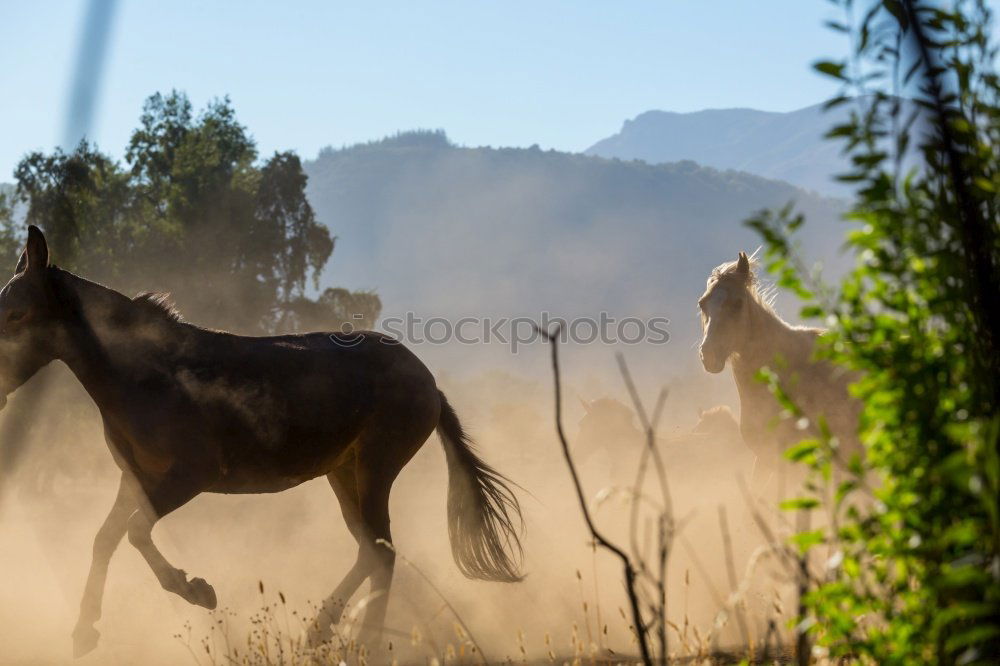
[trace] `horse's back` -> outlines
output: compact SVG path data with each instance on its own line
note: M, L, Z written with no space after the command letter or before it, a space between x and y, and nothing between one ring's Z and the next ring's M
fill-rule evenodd
M354 334L317 333L259 338L231 336L215 358L201 357L196 364L205 375L204 392L195 408L203 415L204 436L220 446L225 474L215 490L222 492L273 492L327 473L376 428L389 428L402 437L412 432L425 440L438 420L439 397L434 378L424 364L405 346L378 333L365 332Z

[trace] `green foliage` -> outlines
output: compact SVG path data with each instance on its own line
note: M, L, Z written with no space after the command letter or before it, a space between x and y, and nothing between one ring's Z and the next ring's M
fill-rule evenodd
M186 96L175 91L169 95L154 94L146 101L138 128L133 133L126 152L125 167L83 142L72 153L30 154L17 166L18 195L28 204L26 221L44 228L56 259L64 266L129 293L149 289L172 292L182 311L194 321L251 333L298 330L303 326L336 329L359 313L371 325L381 308L376 296L362 293L351 302L365 310L343 313L344 298L333 304L329 297L312 300L305 295L308 282L318 287L318 275L333 251L334 241L325 226L318 223L305 194L306 176L295 153L278 153L259 164L254 140L238 121L228 100L216 100L196 116ZM7 226L12 218L0 199L0 252L7 251ZM307 320L295 314L306 308L311 313Z
M313 330L320 327L322 322L339 321L337 331L346 333L374 328L377 315L381 309L381 302L376 293L365 291L352 292L342 288L328 288L315 300L299 296L288 301L287 312L290 320L286 327L299 330Z
M23 239L18 236L18 229L15 221L14 204L16 193L10 186L0 185L0 266L6 264L10 273L14 270L20 250L24 246Z
M844 142L854 168L841 179L857 184L857 199L848 217L859 224L846 239L858 262L836 290L821 284L799 264L793 234L803 221L787 209L760 215L749 222L765 239L768 266L784 285L809 298L802 314L830 323L821 353L863 374L853 391L865 403L859 430L868 455L865 461L840 461L831 437L794 447L788 457L808 463L816 474L810 485L831 511L829 524L819 541L813 532L797 537L799 546L822 547L829 556L826 578L814 581L806 600L817 638L836 656L859 657L882 664L993 663L1000 651L1000 345L1000 230L997 193L1000 187L1000 95L988 12L983 2L957 2L951 7L891 1L872 3L855 23L856 2L838 0L849 20L836 28L851 33L854 52L845 63L821 63L816 69L845 83L845 93L831 104L857 103L849 122L830 131L830 137ZM922 166L906 167L914 149ZM789 508L803 509L800 499Z
M128 243L122 232L127 223L124 217L129 210L130 196L127 175L110 159L83 141L71 155L58 150L51 154L33 153L22 159L15 171L18 195L28 203L27 222L37 224L45 229L54 255L67 265L94 267L98 272L94 277L100 280L112 280L118 268L113 261L107 261L113 256L125 257L123 243Z

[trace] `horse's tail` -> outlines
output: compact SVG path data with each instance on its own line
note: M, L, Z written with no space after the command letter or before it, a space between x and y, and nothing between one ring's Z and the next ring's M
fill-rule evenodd
M459 570L468 577L501 582L516 582L523 579L519 572L522 549L520 538L523 526L519 504L509 485L509 481L479 458L473 450L471 440L465 433L455 412L441 392L441 411L437 429L445 450L449 473L448 502L447 506L449 533L453 555Z

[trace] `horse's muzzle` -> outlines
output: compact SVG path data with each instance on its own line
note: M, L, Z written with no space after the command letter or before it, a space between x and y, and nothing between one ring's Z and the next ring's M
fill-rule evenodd
M718 374L724 370L726 361L725 357L719 357L712 354L706 355L703 349L700 353L700 357L704 368L708 372L712 374Z

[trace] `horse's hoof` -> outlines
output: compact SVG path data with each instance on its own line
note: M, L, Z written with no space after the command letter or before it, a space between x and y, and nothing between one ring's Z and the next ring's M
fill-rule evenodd
M388 641L381 634L381 632L371 631L367 631L363 628L359 634L356 641L358 646L363 649L369 660L373 660L379 662L389 654Z
M381 648L383 639L381 630L376 629L372 629L367 626L363 625L357 637L357 643L366 647L369 652L374 652Z
M73 633L73 652L74 658L80 658L95 649L98 644L100 633L92 626L76 627Z
M307 643L310 647L317 648L329 642L333 639L333 633L332 626L328 623L325 624L317 618L307 633L306 638Z
M184 597L189 603L203 607L209 610L215 609L217 605L217 597L213 587L201 578L194 578L187 583L186 593Z

